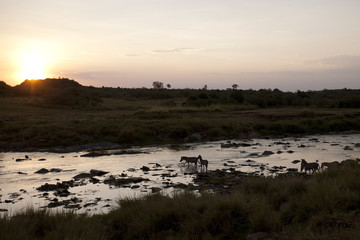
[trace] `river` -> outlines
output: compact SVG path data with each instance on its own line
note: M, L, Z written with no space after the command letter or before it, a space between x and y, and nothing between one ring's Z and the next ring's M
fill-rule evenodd
M116 150L109 151L107 155L92 157L84 157L88 152L55 153L45 152L0 152L0 214L11 216L30 208L36 209L43 208L54 210L64 210L69 209L78 213L100 214L105 213L118 206L118 199L139 197L160 190L164 194L170 195L179 190L173 186L179 184L193 184L194 173L205 170L197 166L180 163L181 156L201 156L209 161L208 170L223 169L233 169L245 172L268 176L286 172L300 170L300 163L292 163L296 160L304 159L308 162L321 162L341 161L348 159L360 159L360 133L350 135L319 135L300 138L231 140L234 145L225 145L221 147L227 141L222 141L182 145L175 149L168 146L137 148L131 148L121 154ZM104 175L95 177L98 182L91 183L88 178L78 180L68 190L70 194L66 196L59 196L53 191L39 191L38 188L46 183L53 184L71 180L80 173L88 173L93 169L109 172ZM136 183L126 184L120 187L110 185L103 182L111 175L118 177L140 177L149 180ZM42 168L53 171L45 173L34 173ZM59 206L49 203L62 202ZM143 166L148 167L151 171L146 171Z

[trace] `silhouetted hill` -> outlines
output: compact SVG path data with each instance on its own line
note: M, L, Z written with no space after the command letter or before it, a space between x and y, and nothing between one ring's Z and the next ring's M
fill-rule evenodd
M11 88L11 86L7 85L4 81L0 81L0 90L6 90Z
M61 78L57 79L47 78L49 79L39 80L26 80L20 84L14 87L13 88L12 90L15 95L26 96L40 96L52 94L55 90L56 93L57 91L72 88L70 89L75 89L83 87L82 85L75 81L67 78Z
M11 89L11 86L7 85L4 81L0 81L0 96L7 96L9 93Z

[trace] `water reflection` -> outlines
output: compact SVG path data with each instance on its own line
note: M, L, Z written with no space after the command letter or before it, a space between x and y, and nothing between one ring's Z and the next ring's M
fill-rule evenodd
M139 197L159 190L165 194L170 194L176 190L174 186L184 184L193 184L193 179L197 172L206 171L198 165L183 163L179 162L181 156L196 156L201 155L209 161L208 170L214 170L219 169L234 170L262 175L272 175L289 171L296 171L300 169L300 163L296 160L305 159L309 162L329 162L360 158L360 134L353 135L329 135L300 138L270 139L254 139L249 141L237 140L184 145L111 150L104 152L90 152L55 153L33 152L26 153L14 152L0 153L0 212L10 214L23 210L30 206L36 208L49 206L57 197L58 201L70 200L75 197L82 201L76 203L80 207L72 210L77 212L100 213L109 211L112 207L117 206L117 199L127 197ZM102 170L110 173L96 178L92 183L89 178L81 180L82 184L69 188L70 195L66 197L56 196L53 191L41 192L35 189L46 183L54 184L72 180L74 176L83 173L89 173L91 169ZM117 187L106 184L103 181L111 175L118 177L124 176L128 178L137 177L145 178L149 181L128 184L121 187ZM43 174L34 173L43 168L50 171ZM60 169L60 171L51 171L51 169ZM25 159L19 162L15 159Z
M201 168L196 165L192 165L185 163L180 163L179 165L179 169L180 173L185 174L193 174L198 172L199 171L197 170Z

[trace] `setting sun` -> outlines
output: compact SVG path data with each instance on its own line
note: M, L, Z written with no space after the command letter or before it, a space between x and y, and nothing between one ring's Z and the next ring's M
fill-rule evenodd
M25 57L22 63L21 67L20 78L23 79L43 79L47 77L46 73L45 72L45 61L43 57L39 55L30 55Z

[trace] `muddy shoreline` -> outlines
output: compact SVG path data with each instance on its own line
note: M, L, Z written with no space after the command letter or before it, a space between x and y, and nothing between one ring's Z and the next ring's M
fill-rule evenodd
M199 144L204 143L204 141L188 142L185 141L181 142L174 142L167 144L149 144L140 145L120 144L112 142L92 142L84 144L75 145L69 146L61 146L39 147L29 147L32 142L14 144L10 145L6 144L1 144L5 146L0 147L0 153L13 152L43 152L62 153L81 152L88 151L88 152L105 150L126 149L130 149L134 147L162 147L177 148L181 149L187 144ZM246 137L245 135L237 139L237 141L246 141L260 139L282 139L275 136L261 136L249 134ZM354 130L349 131L339 132L330 132L322 135L349 135L360 134L360 131ZM287 135L286 139L287 138L304 138L313 136L315 134L309 134L301 135L297 134ZM215 141L225 141L229 138L220 138ZM123 153L126 154L126 152Z

